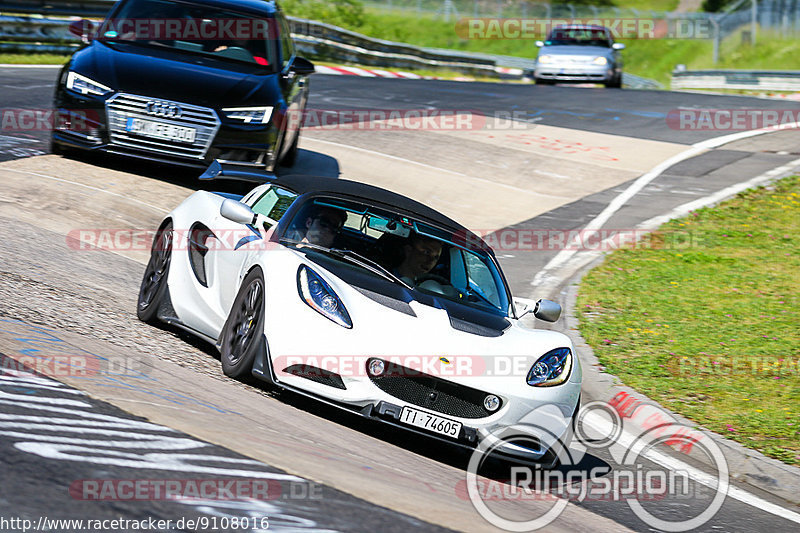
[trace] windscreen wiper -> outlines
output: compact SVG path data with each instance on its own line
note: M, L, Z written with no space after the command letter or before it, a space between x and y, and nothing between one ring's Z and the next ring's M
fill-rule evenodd
M312 249L328 253L349 261L384 278L401 285L407 289L411 290L413 288L400 278L378 263L358 253L351 250L345 249L332 248L306 242L298 241L293 239L281 238L278 242L286 244L291 244L297 246L308 247Z

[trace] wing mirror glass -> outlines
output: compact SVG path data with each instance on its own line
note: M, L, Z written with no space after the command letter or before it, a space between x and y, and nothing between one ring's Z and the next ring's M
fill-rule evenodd
M544 42L540 40L537 40L535 43L536 46L538 47L542 47L544 46Z
M225 199L220 207L220 215L225 218L234 222L247 225L254 223L256 215L249 206L241 202L230 199Z
M535 300L524 298L514 298L514 303L518 318L521 318L529 313L533 313L535 317L541 320L549 322L556 322L560 316L562 309L558 303L544 299Z
M622 50L626 48L625 44L621 43L614 43L611 47L615 50Z

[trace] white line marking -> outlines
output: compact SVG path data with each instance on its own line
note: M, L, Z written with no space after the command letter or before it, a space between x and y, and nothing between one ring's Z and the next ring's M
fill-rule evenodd
M561 198L565 198L561 196L550 195L517 187L496 182L492 180L477 177L450 170L437 167L416 161L371 150L334 142L315 138L304 135L302 141L312 141L330 145L361 152L419 166L433 170L438 172L442 172L482 182L488 183L494 186L507 188L515 191L542 197Z
M577 235L583 235L583 232L599 229L606 222L634 196L671 166L709 150L731 142L758 135L779 131L773 128L746 131L714 138L694 144L687 150L669 158L638 178L625 190L612 200L604 210L584 227ZM578 249L565 249L560 252L547 263L535 276L531 283L533 287L538 287L554 279L560 279L555 275L550 275L549 272L562 266L577 253ZM783 124L781 129L799 128L800 123ZM578 242L573 240L567 248L578 248ZM700 198L697 202L704 200Z
M678 459L650 448L639 455L674 471L685 471L691 479L703 485L716 489L717 482L716 477L700 470ZM770 502L732 485L728 485L727 492L729 496L746 504L793 522L800 523L800 514ZM601 415L590 412L582 420L605 436L613 433L612 423ZM624 428L617 442L628 449L639 439Z
M168 213L170 210L163 209L130 197L126 195L116 193L95 187L68 180L34 172L0 167L0 171L5 171L31 175L73 185L100 192L117 197L126 199L125 200L145 206L161 213Z
M41 85L35 85L23 86L3 85L2 87L6 88L15 89L25 90L37 88L44 88L53 87L53 84L45 84Z

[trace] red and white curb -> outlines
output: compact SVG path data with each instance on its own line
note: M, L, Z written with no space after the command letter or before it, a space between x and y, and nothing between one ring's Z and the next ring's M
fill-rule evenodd
M364 77L372 77L408 79L422 79L423 77L413 73L408 72L388 71L377 69L366 69L358 67L348 66L315 66L316 72L321 74L340 75L352 75ZM426 77L423 79L431 79Z

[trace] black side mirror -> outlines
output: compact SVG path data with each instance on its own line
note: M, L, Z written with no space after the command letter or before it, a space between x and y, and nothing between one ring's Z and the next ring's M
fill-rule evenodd
M306 76L315 73L315 68L312 62L300 56L296 56L289 67L289 70L300 76Z
M88 44L93 39L94 24L90 21L86 19L82 19L71 22L68 27L70 33L81 38L81 41Z

